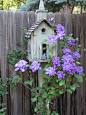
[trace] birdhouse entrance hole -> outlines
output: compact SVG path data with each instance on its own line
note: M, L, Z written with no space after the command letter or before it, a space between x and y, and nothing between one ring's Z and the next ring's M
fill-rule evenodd
M42 28L41 31L42 33L46 33L46 29L44 28Z
M45 53L46 55L46 44L44 44L42 45L43 49L43 55Z
M42 48L43 50L42 55L42 59L47 59L46 52L46 44L42 44Z

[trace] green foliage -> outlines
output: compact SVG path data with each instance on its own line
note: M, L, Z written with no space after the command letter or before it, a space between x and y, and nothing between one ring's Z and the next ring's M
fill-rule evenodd
M24 46L23 50L24 49L23 51L19 51L19 49L14 49L13 52L8 54L8 62L13 66L11 67L15 68L15 64L21 60L21 58L22 60L25 54L26 56L27 52L28 51L24 51L26 47L27 43L27 41L26 37L25 37L20 40L23 41L24 41L23 48ZM21 28L26 34L27 30L23 28Z
M34 79L31 78L31 79L23 83L31 85L32 87L32 84L34 80Z
M78 81L82 83L83 81L83 77L80 75L76 73L74 73L74 75L78 80Z
M10 52L8 55L8 61L11 65L12 63L12 67L15 68L15 64L19 61L23 53L24 52L17 50L19 49L15 49L15 51L14 49L12 55ZM26 52L25 51L25 53L26 53Z
M34 1L30 0L27 0L26 4L23 5L19 7L19 10L22 11L36 11L37 10L39 6L39 1L41 0L32 0ZM55 4L56 0L44 0L45 10L46 8L49 12L53 11L51 12L58 12L56 11L60 12L59 11L62 6L63 5L57 4Z
M45 39L41 42L47 42L47 39Z
M44 4L45 8L46 9L50 12L59 12L62 7L63 9L63 5L71 6L74 2L76 6L77 5L78 5L79 2L81 6L82 4L85 8L86 1L84 0L80 1L82 0L44 0ZM37 10L39 6L39 1L41 0L32 0L34 1L30 0L27 0L26 4L23 5L19 7L19 10L22 11L36 11Z
M59 83L59 86L63 86L65 84L65 80L61 80Z
M23 2L18 0L0 0L0 10L9 10L13 11L17 10L18 7L21 6L22 2L23 4L26 3L27 0L23 0Z

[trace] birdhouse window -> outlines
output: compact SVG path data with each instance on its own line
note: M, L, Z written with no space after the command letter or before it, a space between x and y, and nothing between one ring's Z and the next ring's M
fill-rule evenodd
M43 29L42 27L41 32L45 34L46 33L46 29L44 27Z
M46 48L47 50L46 45L47 44L42 44L42 51L43 49L42 54L42 58L40 59L47 59L46 52Z

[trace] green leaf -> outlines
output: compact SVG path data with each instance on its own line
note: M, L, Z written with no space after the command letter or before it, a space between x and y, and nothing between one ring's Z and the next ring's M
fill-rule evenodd
M68 35L70 36L71 38L73 34L72 33Z
M59 41L59 44L64 44L64 42L63 41Z
M52 62L51 61L51 59L47 59L48 63Z
M55 95L55 90L49 90L49 93L53 95Z
M47 39L45 39L41 42L47 42Z
M5 94L8 94L8 92L5 92Z
M35 54L34 57L38 55L36 54Z
M36 106L34 110L36 113L38 111L38 107Z
M63 87L66 88L67 88L67 84L64 84Z
M59 81L57 78L56 80L57 84Z
M47 92L44 92L42 96L42 98L46 98L48 96Z
M74 39L77 41L79 41L79 38Z
M68 35L67 40L72 40L72 37L69 37Z
M55 25L54 27L53 25L53 29L56 29Z
M54 112L50 115L58 115L60 114L56 113L56 111L52 111Z
M47 49L48 48L44 47L43 50Z
M80 52L80 48L77 48L77 52Z
M56 52L58 53L62 50L60 49Z
M37 90L43 89L41 87L37 87Z
M85 51L86 51L86 49L82 50Z
M76 64L81 64L81 63L76 61Z
M59 92L59 94L63 94L64 92L64 90L60 89Z
M32 84L34 80L34 79L31 78L30 82L29 80L24 82L26 84L28 84L32 86Z
M53 46L52 49L56 48L56 46Z
M32 102L35 102L37 99L38 98L31 98Z
M83 73L80 74L83 76L85 76L85 74Z
M17 74L16 76L13 77L13 80L16 80L20 78Z
M53 54L52 53L52 51L50 51L46 54L49 55Z
M70 89L75 91L76 87L79 87L79 84L76 83L72 85L71 84Z
M74 85L77 87L80 87L79 84L75 83Z
M81 75L81 78L78 78L78 81L82 83L83 81L83 77Z
M79 44L78 47L81 47L81 44Z
M61 80L59 83L59 86L61 86L65 84L65 80Z
M74 73L74 75L78 80L78 81L82 83L83 81L83 77L80 75L76 73Z
M23 28L21 28L26 34L27 30Z
M68 92L72 94L72 90L71 89L67 89L67 93Z
M70 89L75 91L76 87L75 85L71 85L70 88Z

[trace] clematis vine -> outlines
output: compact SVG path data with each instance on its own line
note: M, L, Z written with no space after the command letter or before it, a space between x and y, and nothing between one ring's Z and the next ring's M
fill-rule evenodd
M76 82L74 85L71 85L70 83L75 76L79 82L82 82L82 75L84 74L83 71L84 71L83 67L77 65L81 63L77 62L78 61L80 57L80 54L77 52L78 50L74 52L72 52L72 47L73 45L75 50L75 39L71 37L71 40L67 38L70 38L70 36L68 37L66 37L65 32L65 28L61 24L57 24L55 27L57 28L55 29L57 34L50 37L51 36L47 37L50 39L48 41L47 39L47 44L51 45L47 51L49 50L52 53L46 53L47 58L50 57L47 60L45 68L41 68L40 66L41 66L39 62L37 60L32 62L30 66L27 64L29 63L24 60L21 60L17 63L15 65L15 71L21 70L19 71L24 72L26 67L29 67L30 71L31 69L33 73L37 71L42 71L43 74L42 75L47 75L43 78L43 82L42 87L38 87L34 88L33 97L35 98L31 99L34 102L36 102L36 107L37 111L35 111L36 113L40 115L40 111L41 112L46 115L51 115L51 113L49 109L49 101L51 105L52 97L58 96L62 94L66 91L71 93L71 92L75 90L78 85ZM58 52L58 55L54 56L56 55L53 56L53 50L56 46L55 45L56 42L57 44L57 38L58 40L59 47L61 44L60 50L55 52ZM31 78L29 79L32 81L27 81L24 83L31 85L34 80ZM55 20L52 18L49 19L50 23L51 22ZM47 108L43 106L46 105L47 105ZM39 76L40 78L41 76L41 75ZM17 81L16 84L17 86ZM36 85L37 87L37 82ZM52 45L53 43L54 45ZM43 108L43 112L42 110ZM41 93L38 93L39 92Z

